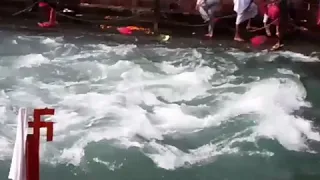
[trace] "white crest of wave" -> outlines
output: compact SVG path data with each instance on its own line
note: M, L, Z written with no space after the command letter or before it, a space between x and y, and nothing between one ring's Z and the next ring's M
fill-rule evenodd
M255 113L259 114L260 118L257 123L258 124L254 129L254 134L257 136L262 136L267 138L276 139L284 146L288 149L293 150L303 150L307 148L305 135L308 139L320 141L320 137L319 133L313 131L312 127L312 122L301 118L294 115L293 112L304 106L310 106L310 104L304 101L306 96L306 92L302 84L288 79L267 79L250 85L249 90L244 94L228 103L227 102L226 109L234 115L242 114Z
M51 63L79 74L75 75L74 81L60 79L50 82L28 77L20 79L11 91L2 93L0 99L1 106L11 106L12 101L19 105L47 105L56 107L54 142L43 146L43 154L45 161L53 163L71 163L78 166L85 155L85 148L90 143L105 140L115 140L125 148L134 146L140 148L143 153L150 158L161 168L170 169L193 165L213 162L218 155L241 152L234 144L243 141L255 142L262 137L276 140L287 149L299 151L308 148L305 137L312 140L320 141L320 135L312 129L312 122L293 115L293 112L303 106L311 106L305 100L306 92L302 84L297 80L273 78L260 80L247 84L229 86L225 84L214 86L212 84L221 84L221 78L225 78L224 82L235 78L231 75L223 76L219 70L203 65L191 66L187 64L177 66L171 61L156 63L149 62L151 66L158 68L156 72L145 69L145 65L130 59L130 54L138 48L134 45L121 45L115 47L87 45L91 50L85 50L75 54L60 53L64 57L56 57ZM227 123L231 121L242 121L236 116L258 114L253 126L241 132L236 132L233 136L223 140L206 144L193 149L183 150L175 146L162 143L165 136L172 136L178 133L182 134L195 133L200 130L218 127L223 123ZM191 102L206 97L214 97L206 104L187 105L183 102ZM207 109L209 113L201 115L195 115L190 109L192 108L196 111ZM9 141L5 138L0 138L0 147L7 147ZM242 93L230 92L234 87L246 87ZM179 54L178 50L167 50L163 49L156 52L173 53ZM201 53L192 51L195 59L202 59ZM106 59L110 56L116 56L119 60L115 61ZM250 135L243 137L238 136L252 130ZM2 117L6 117L7 111L0 111ZM144 141L135 140L136 135L142 137ZM82 79L77 77L86 74L87 78ZM41 56L29 55L30 59ZM92 61L87 57L93 57L97 61ZM8 148L0 149L3 154ZM211 90L220 94L212 94ZM237 66L232 64L233 70ZM0 122L5 122L8 117ZM185 58L185 54L180 55ZM37 63L41 68L41 63Z
M15 66L15 68L19 68L24 67L28 68L40 66L42 64L46 64L50 62L50 60L42 55L40 54L28 54L30 55L21 56L17 58L17 62Z

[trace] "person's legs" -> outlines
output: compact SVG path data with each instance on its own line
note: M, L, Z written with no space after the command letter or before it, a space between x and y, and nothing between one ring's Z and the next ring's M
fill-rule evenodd
M249 16L248 14L249 18L250 17L248 21L248 23L246 29L250 29L252 28L251 23L251 19L253 19L258 13L258 8L256 4L254 3L253 2L250 6L249 10L248 11Z
M202 18L205 22L208 22L208 30L207 34L204 35L207 37L212 37L213 33L213 28L215 27L213 27L211 22L210 20L210 16L207 10L202 6L200 6L198 10Z
M207 8L206 10L204 6L200 6L198 10L202 18L205 22L208 22L210 20L209 15L207 11Z
M235 34L234 39L235 41L239 41L241 42L245 40L240 36L240 24L245 21L248 20L247 29L250 28L251 24L250 26L251 19L255 17L257 15L258 11L256 4L252 3L247 11L240 13L237 14L235 30Z
M215 15L214 14L212 15L211 16L208 26L208 34L205 36L212 37L213 37L213 34L216 21Z
M208 13L210 17L208 18L210 18L208 26L208 32L211 38L212 36L213 38L213 33L217 18L216 17L217 14L220 9L221 6L220 1L221 0L207 0L208 6L209 10L208 8Z
M279 26L277 26L279 30L278 30L279 32L277 34L278 39L277 43L273 46L272 47L270 50L273 51L278 50L284 46L283 40L284 38L285 26L282 25L284 24L279 24Z
M271 33L270 28L267 23L268 23L268 20L269 18L267 14L264 14L263 22L264 26L267 36L271 36Z
M289 5L287 1L288 0L281 0L279 4L280 13L280 17L279 18L277 27L278 31L278 40L276 44L270 49L272 50L277 50L284 46L284 38L289 21Z
M243 37L240 36L240 23L238 23L237 25L236 23L235 29L235 33L234 40L237 41L241 42L245 40L241 38Z
M279 25L276 25L276 35L279 36L280 28L279 30Z
M199 7L199 11L201 15L204 20L204 21L208 22L208 33L205 35L208 37L212 37L215 25L215 15L216 13L219 9L220 4L220 0L205 0L205 1L204 5Z

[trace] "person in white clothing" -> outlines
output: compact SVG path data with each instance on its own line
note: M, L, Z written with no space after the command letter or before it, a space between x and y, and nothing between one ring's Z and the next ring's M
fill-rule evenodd
M235 41L239 41L241 42L245 40L240 36L240 24L243 22L248 20L247 29L250 29L251 27L251 19L255 17L258 13L258 9L257 5L252 1L254 0L234 0L234 10L237 14L236 21L236 27L234 39Z
M199 12L201 16L204 20L206 22L208 22L208 32L205 36L212 38L213 36L213 32L216 21L216 19L215 17L218 11L220 10L221 6L220 0L197 0L196 7L196 8Z

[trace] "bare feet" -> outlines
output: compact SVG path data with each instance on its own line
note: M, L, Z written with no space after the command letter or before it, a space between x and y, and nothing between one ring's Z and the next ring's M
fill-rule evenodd
M271 32L269 28L266 28L266 32L267 36L271 36Z
M205 34L205 37L210 38L214 37L212 36L214 35L207 33L209 34Z
M234 37L234 41L242 42L246 41L240 37L236 37L238 36Z
M270 51L274 51L278 50L284 46L284 44L276 43L270 50Z

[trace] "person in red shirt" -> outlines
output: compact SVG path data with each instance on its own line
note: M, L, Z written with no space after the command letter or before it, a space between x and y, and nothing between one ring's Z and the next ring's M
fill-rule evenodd
M273 0L273 1L266 5L266 9L264 15L263 21L267 36L271 36L270 25L275 25L276 27L276 35L279 36L279 22L280 10L275 0ZM268 20L271 19L272 22L269 22L273 24L268 24Z

